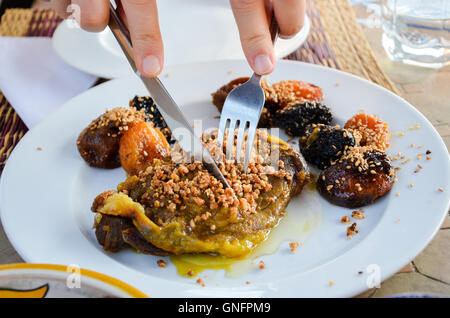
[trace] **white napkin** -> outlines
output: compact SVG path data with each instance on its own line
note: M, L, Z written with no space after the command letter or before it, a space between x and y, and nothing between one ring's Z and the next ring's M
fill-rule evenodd
M0 37L0 89L6 98L27 126L32 127L51 111L76 95L91 87L97 79L96 77L82 72L70 66L57 56L52 47L51 38L41 37Z

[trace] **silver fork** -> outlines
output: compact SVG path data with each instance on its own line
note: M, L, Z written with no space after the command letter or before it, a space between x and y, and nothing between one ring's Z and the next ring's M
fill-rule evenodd
M232 90L228 95L224 103L221 113L218 136L219 146L223 148L223 143L225 134L228 128L228 135L226 145L226 159L240 162L242 145L247 131L247 139L245 147L245 151L243 171L246 172L249 164L251 152L253 145L257 127L265 101L265 95L261 85L261 75L254 73L248 81ZM278 25L274 13L272 13L270 28L271 38L274 45L278 36ZM238 129L235 158L233 160L232 152L234 144L235 130Z

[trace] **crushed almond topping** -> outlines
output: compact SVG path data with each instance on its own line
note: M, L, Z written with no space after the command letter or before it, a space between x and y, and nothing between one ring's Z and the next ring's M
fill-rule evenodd
M38 152L39 151L42 151L42 148L41 147L37 147Z
M187 275L191 277L194 276L195 273L194 272L191 268L189 271L188 269Z
M265 263L261 260L259 263L259 268L261 269L265 269Z
M205 287L206 284L205 283L202 278L198 278L196 282L203 287Z
M94 130L100 128L112 125L118 128L119 133L110 136L114 138L122 135L122 130L126 130L137 122L144 121L146 118L144 112L144 108L139 111L132 107L118 107L111 110L107 109L105 113L90 123L88 127L90 130Z
M352 211L352 217L356 219L364 219L365 217L366 216L359 211Z
M444 192L444 189L440 187L437 189L439 192Z
M296 253L296 249L300 246L300 243L298 242L293 242L289 243L289 245L291 252L295 254Z
M165 268L167 264L166 263L164 260L161 259L157 261L158 266L162 268Z
M343 216L340 221L342 224L349 224L351 222L349 217L347 216Z
M357 223L356 222L354 223L348 227L347 228L347 238L351 239L352 237L352 235L357 234L359 231L357 227Z
M285 179L292 182L292 175L284 169L284 163L278 162L278 170L270 165L272 152L278 150L277 145L268 141L269 136L266 131L257 130L256 141L260 143L260 148L254 150L246 173L242 173L243 164L232 161L227 161L224 151L227 147L219 148L217 138L217 131L202 136L204 144L214 158L220 157L217 165L232 188L224 188L222 183L209 173L199 161L188 163L178 161L183 155L181 151L173 151L171 161L167 159L153 159L153 165L140 172L137 176L142 186L146 185L148 190L142 199L148 201L148 205L157 208L167 207L171 212L186 209L186 205L193 203L202 208L206 202L211 212L222 207L229 208L231 219L238 217L238 213L252 214L256 212L258 199L260 195L271 190L272 186L269 176ZM211 213L207 216L193 215L189 225L193 228L200 222L206 221ZM268 198L269 203L274 198ZM237 143L237 134L234 142Z

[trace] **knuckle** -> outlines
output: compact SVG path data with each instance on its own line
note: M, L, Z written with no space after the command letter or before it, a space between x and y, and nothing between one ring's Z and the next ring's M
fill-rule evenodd
M257 33L245 37L241 40L249 46L252 47L260 46L267 41L268 36L270 36L269 33Z
M301 22L299 22L294 24L288 25L284 27L280 30L282 35L288 36L292 36L296 34L303 28L303 23Z
M81 12L81 24L84 28L93 29L100 29L104 28L107 24L107 15L88 14L84 14L84 16Z
M142 33L138 33L134 35L133 43L134 45L143 46L148 46L149 44L153 46L158 46L161 41L161 37L157 34L155 33L146 32Z
M253 10L258 1L259 0L230 0L230 2L232 6L235 10L242 11L248 11Z

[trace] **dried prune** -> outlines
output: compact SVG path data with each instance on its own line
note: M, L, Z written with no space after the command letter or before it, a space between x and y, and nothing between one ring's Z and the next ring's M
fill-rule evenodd
M319 102L308 101L303 103L294 104L282 109L276 111L273 117L274 124L283 129L285 129L286 133L291 136L303 136L308 125L315 124L322 124L327 125L331 123L332 119L332 115L329 108L325 105Z
M305 136L301 137L299 142L301 151L305 159L309 162L317 166L318 168L323 169L331 165L331 163L337 160L353 147L355 144L355 140L351 132L338 126L331 126L319 124L312 124L306 129Z

